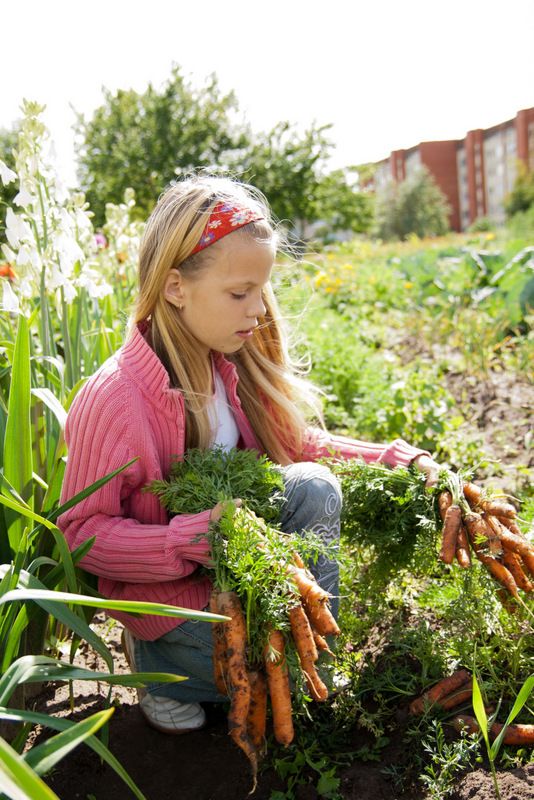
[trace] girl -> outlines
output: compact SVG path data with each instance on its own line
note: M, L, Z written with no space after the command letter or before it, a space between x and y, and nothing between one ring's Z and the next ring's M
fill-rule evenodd
M171 186L160 199L147 224L140 252L138 297L124 346L85 384L72 405L65 430L69 454L61 502L136 456L130 467L58 520L72 550L93 535L96 540L81 565L99 577L99 591L106 597L160 602L200 610L207 607L211 585L203 566L209 565L208 526L221 517L222 506L169 519L155 495L141 491L151 480L166 478L173 458L182 456L187 448L214 446L253 448L283 466L286 500L281 526L284 531L316 530L328 543L338 537L341 499L337 482L327 469L313 462L333 452L393 466L414 463L433 480L437 466L429 455L399 439L389 444L371 444L336 436L307 424L306 409L317 412L313 393L292 369L270 280L278 239L265 199L253 188L224 178L193 176ZM140 708L151 725L170 734L201 728L206 718L200 702L223 700L213 685L211 624L152 616L133 616L116 612L126 629L123 642L132 669L171 672L189 677L179 684L153 684L140 698ZM335 597L337 593L337 563L323 559L313 569L319 583Z

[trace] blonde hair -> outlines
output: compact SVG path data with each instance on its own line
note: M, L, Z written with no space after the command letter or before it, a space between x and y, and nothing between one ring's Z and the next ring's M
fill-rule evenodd
M202 175L193 175L172 185L164 192L148 220L141 244L139 262L139 294L130 325L130 335L140 321L150 320L151 345L169 373L171 385L181 390L185 398L186 421L186 447L209 448L212 434L208 412L208 399L211 389L211 370L208 361L198 358L198 342L185 326L180 311L164 297L164 285L170 269L178 269L189 278L195 278L209 263L210 256L215 255L216 243L193 255L213 208L223 201L257 210L262 218L228 235L246 236L278 246L278 236L265 197L254 187L225 178ZM252 338L246 341L240 350L225 357L235 364L239 376L238 393L244 412L267 455L277 463L287 463L300 457L309 410L320 419L320 411L314 390L303 378L290 357L278 305L270 284L265 287L263 299L266 310Z

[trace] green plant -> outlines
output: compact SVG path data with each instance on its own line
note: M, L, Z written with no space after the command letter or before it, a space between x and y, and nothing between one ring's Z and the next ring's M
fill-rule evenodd
M503 743L507 728L517 716L525 705L534 689L534 674L527 678L521 687L501 731L491 744L488 736L494 717L488 719L478 680L474 673L473 678L473 707L483 740L485 744L493 780L496 797L501 800L501 796L497 778L495 766L496 760Z
M478 748L477 740L463 730L459 739L450 742L446 739L442 723L437 720L432 720L432 737L422 741L422 745L430 760L425 765L420 780L428 792L428 800L442 800L453 793L456 776L460 771L472 765L473 758Z

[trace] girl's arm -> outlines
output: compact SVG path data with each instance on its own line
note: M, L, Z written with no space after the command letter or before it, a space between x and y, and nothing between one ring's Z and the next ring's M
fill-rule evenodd
M315 461L320 458L327 457L360 458L367 462L380 462L393 467L398 466L407 466L415 459L422 455L430 456L427 451L414 447L401 439L396 439L388 444L381 444L365 442L347 437L334 435L317 428L310 427L306 430L301 461Z
M143 421L133 414L130 404L125 401L122 412L111 414L104 398L86 395L75 403L69 414L65 433L68 446L68 460L62 491L62 503L96 481L138 456L138 460L94 493L63 514L58 521L71 550L92 536L96 537L92 548L80 563L84 569L102 577L123 582L160 582L187 576L201 564L210 564L210 549L207 537L211 509L198 514L176 516L170 522L157 497L140 491L148 481L147 466L155 457L148 444L136 439L136 446L131 441L132 419L138 419L137 426L143 426ZM136 518L129 512L134 498L136 505Z

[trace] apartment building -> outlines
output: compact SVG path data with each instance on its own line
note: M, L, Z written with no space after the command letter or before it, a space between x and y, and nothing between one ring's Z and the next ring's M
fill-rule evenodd
M412 148L393 151L389 157L377 163L374 181L377 191L389 181L400 182L423 165L428 169L445 195L451 208L450 217L451 229L458 231L466 230L477 218L487 217L500 224L505 220L504 199L514 186L519 161L523 162L529 171L534 170L534 107L518 111L514 118L488 128L469 131L463 140L422 142Z

